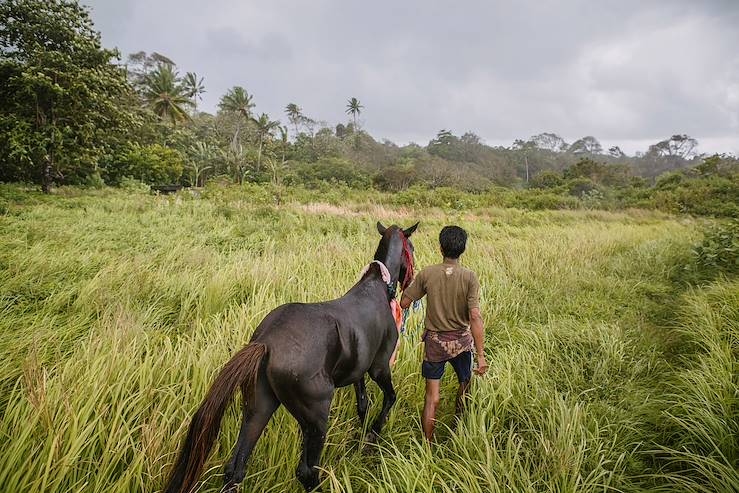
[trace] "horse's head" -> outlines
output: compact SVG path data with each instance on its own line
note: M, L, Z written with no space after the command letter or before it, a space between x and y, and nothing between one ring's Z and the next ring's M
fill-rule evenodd
M403 229L396 225L385 227L378 220L377 225L377 230L382 237L375 255L375 259L384 262L390 271L393 281L401 283L401 290L405 290L412 281L414 274L414 248L410 238L415 231L419 224L418 222L409 228Z

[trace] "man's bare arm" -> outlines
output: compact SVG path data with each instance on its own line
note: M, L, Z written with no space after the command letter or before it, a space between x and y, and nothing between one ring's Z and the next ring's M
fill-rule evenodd
M476 352L478 367L475 371L479 376L483 374L488 370L488 365L485 358L484 349L484 337L483 320L481 314L480 309L478 307L470 309L470 327L474 341Z
M413 302L413 300L409 297L405 295L401 296L400 307L403 309L407 309Z

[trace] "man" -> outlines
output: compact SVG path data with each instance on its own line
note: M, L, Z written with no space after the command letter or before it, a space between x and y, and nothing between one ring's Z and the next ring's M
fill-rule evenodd
M458 226L446 226L440 231L439 240L443 263L424 268L402 295L401 307L405 309L414 301L427 295L427 306L424 337L425 347L422 373L426 381L425 403L422 419L423 432L428 441L432 441L435 424L435 417L440 398L440 380L444 373L446 362L450 363L456 374L459 382L455 411L459 415L463 409L465 398L468 392L472 373L472 348L474 343L478 365L475 373L482 376L488 368L484 353L483 325L479 305L479 282L474 272L461 266L458 259L466 249L467 232Z

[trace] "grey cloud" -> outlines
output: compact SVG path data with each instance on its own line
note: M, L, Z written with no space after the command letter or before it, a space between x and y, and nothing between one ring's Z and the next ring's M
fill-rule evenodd
M175 59L183 70L194 70L206 77L207 92L203 107L213 111L221 94L231 85L241 84L254 94L258 109L279 118L287 102L298 102L312 118L334 122L345 120L345 99L356 95L366 107L362 115L366 128L378 137L424 143L442 128L474 131L491 143L505 143L543 131L555 131L570 139L593 134L605 142L635 146L679 132L691 133L704 143L703 150L739 151L739 34L739 3L734 0L694 1L631 0L594 2L586 0L551 2L529 0L430 2L422 0L361 2L318 0L311 2L225 0L204 5L194 0L153 2L89 0L94 7L93 16L106 44L118 46L124 52L159 50ZM174 22L160 23L156 17L179 12ZM731 148L707 149L720 143Z
M240 30L229 28L211 29L206 31L205 37L210 53L217 53L221 56L235 56L241 58L255 58L262 61L285 61L291 58L292 50L288 41L278 34L269 33L255 41L250 40L241 34Z

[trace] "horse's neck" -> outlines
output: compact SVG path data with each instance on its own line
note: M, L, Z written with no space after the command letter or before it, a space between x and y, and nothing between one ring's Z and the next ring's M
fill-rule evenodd
M382 250L378 249L375 256L375 260L382 262L387 268L391 278L392 285L395 286L399 280L401 261L401 256L399 252L396 252L392 245L388 245L388 247Z

